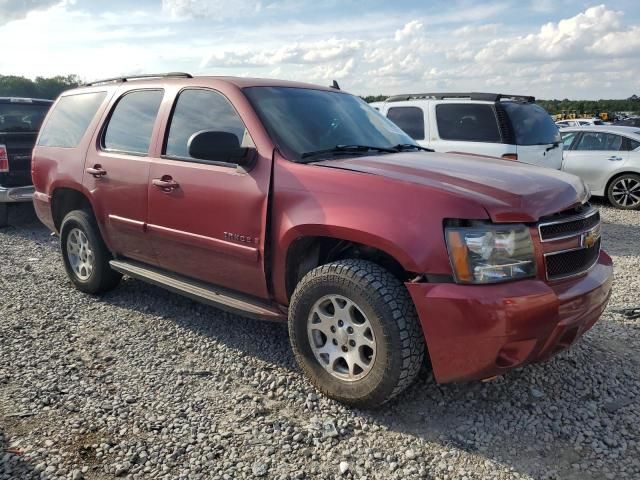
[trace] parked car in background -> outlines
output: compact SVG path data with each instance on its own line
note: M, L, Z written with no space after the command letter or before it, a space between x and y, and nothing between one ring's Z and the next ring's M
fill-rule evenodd
M610 125L606 126L572 127L561 130L564 148L563 170L581 177L595 196L606 196L612 205L621 209L640 209L640 128Z
M633 127L640 128L640 117L632 117L617 121L613 124L616 126L629 126Z
M581 118L579 119L561 120L554 123L560 128L571 127L590 126L597 125L601 126L607 124L599 118Z
M557 126L547 112L535 103L534 97L485 93L426 93L415 95L399 95L388 98L378 109L422 146L441 152L460 152L499 157L560 170L562 159L562 147Z
M53 102L49 100L26 98L0 97L0 228L8 225L9 207L10 203L31 201L33 190L31 175L31 153L41 124Z
M99 293L116 287L123 273L247 316L288 322L291 345L301 369L322 392L343 402L366 407L378 405L399 394L417 377L427 353L437 382L490 378L527 363L542 361L568 347L598 320L610 296L613 262L601 248L599 211L588 204L588 190L581 179L563 172L495 159L423 151L409 136L357 97L335 89L286 81L223 77L194 77L176 73L147 79L126 78L99 82L63 93L47 117L33 153L34 205L40 220L59 234L63 264L73 284L82 292Z

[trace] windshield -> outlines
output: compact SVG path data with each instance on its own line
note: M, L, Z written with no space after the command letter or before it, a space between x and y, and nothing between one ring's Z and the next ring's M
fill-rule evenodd
M39 130L43 120L49 108L49 105L39 105L23 103L0 103L0 132L36 132Z
M341 145L363 145L384 149L391 149L395 146L402 144L416 145L414 141L398 127L356 96L344 93L301 88L283 87L250 87L243 90L264 124L267 130L282 152L291 160L298 161L302 159L305 153L329 150Z
M538 105L530 103L505 102L501 104L507 112L514 130L517 145L546 145L561 142L559 131L557 126L549 115L548 112Z

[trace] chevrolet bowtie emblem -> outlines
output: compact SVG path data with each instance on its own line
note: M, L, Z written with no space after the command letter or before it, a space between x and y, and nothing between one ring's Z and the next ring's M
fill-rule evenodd
M598 225L589 231L582 234L581 239L581 246L586 248L590 248L594 246L600 237L600 226Z

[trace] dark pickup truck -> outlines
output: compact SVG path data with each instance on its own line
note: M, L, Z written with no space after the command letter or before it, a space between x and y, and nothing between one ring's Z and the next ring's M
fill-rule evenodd
M52 103L54 103L50 100L25 98L0 97L0 227L6 226L8 222L8 209L9 203L31 201L33 190L30 167L32 152L40 126Z

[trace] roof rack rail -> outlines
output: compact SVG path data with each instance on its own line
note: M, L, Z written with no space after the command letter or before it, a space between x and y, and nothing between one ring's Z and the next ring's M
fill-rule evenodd
M497 102L503 99L530 102L535 102L535 97L533 96L516 95L492 93L472 92L463 92L461 93L429 93L411 94L397 95L387 98L386 102L394 102L418 99L435 99L439 100L453 98L451 99L462 98L473 100Z
M125 82L133 80L156 78L167 78L171 77L182 78L194 78L191 74L183 72L167 72L169 73L149 74L145 74L126 76L116 77L98 80L90 82L84 83L83 86L93 86L108 83Z

